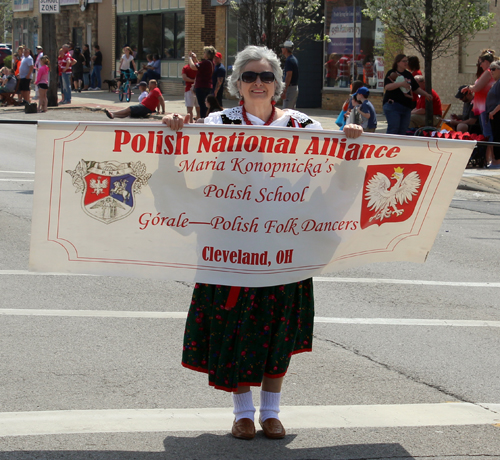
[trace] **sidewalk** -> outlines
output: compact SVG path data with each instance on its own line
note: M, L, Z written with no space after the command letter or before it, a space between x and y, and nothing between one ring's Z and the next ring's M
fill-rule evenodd
M134 90L131 103L120 102L116 93L107 90L87 91L80 93L72 92L72 103L68 105L63 105L56 107L49 107L49 112L54 111L79 110L100 111L106 108L113 111L138 103L139 90ZM474 169L466 169L458 188L464 190L494 193L500 194L500 170ZM299 109L321 123L325 130L338 130L335 120L338 114L318 108L311 109ZM186 113L183 97L166 95L165 100L166 112L173 112ZM385 133L387 126L385 118L382 114L377 114L378 124L376 133ZM0 109L0 113L11 112L23 112L25 107L9 107ZM223 100L226 109L237 105L238 101L234 100ZM162 114L151 114L150 119L161 120Z

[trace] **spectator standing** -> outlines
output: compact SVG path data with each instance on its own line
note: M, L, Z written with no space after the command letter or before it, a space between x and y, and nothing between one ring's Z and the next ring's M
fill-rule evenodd
M34 66L34 62L29 49L25 47L24 52L24 58L21 62L19 73L20 83L19 88L23 101L30 103L30 87Z
M345 88L349 87L350 75L350 68L351 60L348 47L346 48L342 56L340 57L338 65L339 65L339 71L338 75L340 82L340 87Z
M41 66L40 61L43 56L43 47L39 45L36 48L36 56L35 60L33 77L36 81L37 74L40 67ZM37 100L39 96L38 86L35 85L35 95L33 99Z
M91 60L90 52L88 43L83 45L82 53L84 58L83 71L83 86L82 90L85 91L89 90L90 84Z
M495 60L490 64L489 69L495 82L489 91L487 97L485 110L488 115L493 135L493 141L499 143L500 143L500 60ZM496 146L494 148L492 161L488 167L491 169L500 169L500 147Z
M417 128L426 126L426 101L424 97L419 95L417 101L416 108L412 110L410 122L410 128ZM442 115L442 109L440 97L434 89L432 89L433 117L433 121L432 126L436 126L440 123ZM423 75L418 75L414 77L416 81L423 90L425 90L425 80Z
M209 95L212 88L213 61L216 51L213 46L204 47L203 59L199 61L195 53L190 51L189 64L192 69L198 71L195 81L195 92L200 109L200 114L201 118L205 118L207 110L205 103L206 96Z
M214 69L212 77L213 94L217 99L221 108L223 105L222 100L223 96L225 79L226 79L226 70L222 62L222 55L220 52L216 52L214 59Z
M99 45L95 44L94 47L94 54L92 58L93 67L91 77L91 88L88 90L100 90L102 85L101 80L102 61L103 57Z
M286 58L284 69L284 73L285 83L283 92L281 96L283 103L283 108L294 109L297 101L299 89L298 86L299 74L298 61L293 54L294 44L289 40L280 45L283 54Z
M37 86L39 90L39 105L38 112L40 113L47 112L48 108L47 93L48 89L49 77L49 60L47 56L43 56L40 60L40 65L35 82L35 86Z
M374 61L373 56L372 54L368 54L363 61L363 81L367 87L371 87L374 75L374 64L373 66Z
M66 64L65 58L65 54L63 48L60 48L58 52L57 64L58 70L58 78L59 86L61 90L61 94L62 98L59 102L59 104L63 103L64 101L63 83L62 76L63 69L65 68Z
M432 100L432 96L425 92L418 84L408 70L408 60L405 54L398 54L395 58L392 67L386 74L384 82L385 91L383 101L383 109L387 122L387 134L396 134L405 135L408 129L410 122L412 109L414 106L411 90L417 92L417 94L422 95L428 100Z
M324 65L327 71L326 77L327 79L327 86L334 87L336 83L338 75L338 70L339 62L338 55L334 53L331 53L328 61Z
M195 81L197 73L197 70L192 69L187 63L182 70L182 77L185 83L184 99L188 114L190 115L190 120L191 124L194 120L193 113L193 107L197 108L196 109L196 119L200 118L200 108L195 94L193 85Z
M488 115L485 111L486 107L486 99L489 91L495 82L489 67L493 61L498 60L495 56L495 51L487 49L482 50L478 59L475 85L470 85L462 91L464 92L469 91L475 94L473 99L474 109L474 114L479 116L483 135L489 140L493 139L493 134L489 120ZM493 146L487 146L486 151L486 163L487 167L493 162L494 156Z
M73 85L75 91L81 92L82 88L83 78L83 71L85 60L84 56L81 52L80 48L76 47L74 50L72 58L76 61L75 62L72 67Z
M353 94L353 98L357 100L360 105L359 108L359 112L363 119L362 126L364 131L367 132L374 133L377 126L377 122L376 113L373 105L368 99L370 93L369 89L365 87L361 87Z
M71 85L72 67L76 62L73 58L69 52L69 44L64 44L62 48L64 55L64 66L61 70L62 85L63 99L60 104L71 104Z
M156 111L159 106L161 106L163 115L165 112L165 103L161 92L157 86L156 80L150 80L149 85L149 93L146 98L142 100L140 104L134 105L118 111L112 112L106 109L104 111L108 118L112 119L117 118L124 118L128 117L137 118L145 117Z

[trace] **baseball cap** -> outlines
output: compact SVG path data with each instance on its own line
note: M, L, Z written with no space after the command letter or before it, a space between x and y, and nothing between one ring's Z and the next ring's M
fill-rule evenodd
M466 95L461 91L468 86L467 85L463 85L461 86L460 86L457 93L456 92L455 98L462 100L461 99Z
M365 87L360 87L353 95L353 97L358 96L356 95L360 94L366 97L369 95L369 89Z
M220 58L222 58L222 54L219 52L218 51L215 55L215 57Z
M281 44L280 43L280 48L292 48L294 47L294 43L292 41L288 40Z

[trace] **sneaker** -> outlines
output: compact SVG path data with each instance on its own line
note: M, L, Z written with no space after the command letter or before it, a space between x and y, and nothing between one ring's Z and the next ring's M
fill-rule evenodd
M99 87L96 87L92 89L96 90L101 90L101 88Z
M91 91L95 90L97 88L91 87L89 87L88 90Z

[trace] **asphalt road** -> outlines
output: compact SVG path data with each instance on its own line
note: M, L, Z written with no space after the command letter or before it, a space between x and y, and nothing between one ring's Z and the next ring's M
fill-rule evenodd
M238 441L228 434L232 420L230 394L208 388L205 376L180 367L183 321L190 299L192 285L180 282L85 276L34 275L27 271L35 164L35 126L0 125L0 460L51 459L279 459L500 459L500 250L500 194L458 190L425 265L405 263L376 264L315 279L316 319L313 353L294 356L284 385L281 416L289 434L284 440L270 442L260 434L251 442ZM102 114L74 110L57 112L58 119L102 119ZM258 406L258 391L254 391L254 401Z

